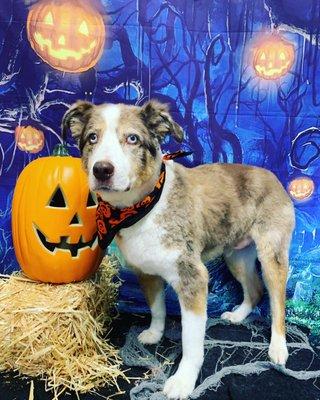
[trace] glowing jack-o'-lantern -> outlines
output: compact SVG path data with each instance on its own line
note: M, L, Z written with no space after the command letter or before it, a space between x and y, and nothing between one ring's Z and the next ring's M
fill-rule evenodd
M263 79L272 80L278 79L288 73L294 62L294 46L290 43L278 37L270 37L264 41L260 42L260 45L256 48L253 61L253 66L257 75Z
M43 149L44 145L44 136L43 132L30 126L17 126L15 129L15 140L18 147L21 151L25 151L31 153L38 153Z
M290 183L288 187L288 191L290 195L294 200L301 201L306 200L310 198L314 192L315 187L314 184L313 180L307 177L298 177L300 178L293 179Z
M94 66L98 61L102 53L105 39L105 28L102 17L97 10L91 6L89 1L73 0L45 0L37 3L30 9L27 20L27 32L29 41L34 51L46 62L56 69L67 72L83 72Z
M31 278L45 282L62 283L83 280L92 274L96 269L101 259L101 251L98 246L95 220L96 204L93 196L89 191L86 174L82 169L80 159L68 156L52 156L40 158L32 162L23 170L18 179L14 193L12 209L12 229L14 246L17 259L24 273Z

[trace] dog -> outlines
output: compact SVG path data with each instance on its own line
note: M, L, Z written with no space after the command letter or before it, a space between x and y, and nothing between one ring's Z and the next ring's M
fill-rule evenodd
M219 255L223 255L229 270L243 287L243 302L234 310L222 314L222 319L238 324L245 319L260 300L263 292L262 284L256 269L256 258L260 261L264 280L269 293L272 317L271 340L268 354L273 363L284 365L288 357L285 334L285 303L288 266L288 253L295 222L294 210L291 200L275 175L266 169L238 164L211 164L187 168L173 161L164 161L160 146L166 136L171 135L180 143L183 139L183 130L171 117L168 106L152 100L141 106L118 104L95 105L79 100L63 116L62 129L69 129L79 145L83 166L88 175L90 189L114 207L122 209L136 204L152 191L159 176L161 166L165 163L166 177L160 199L150 212L132 226L120 230L116 236L116 242L127 262L137 274L151 311L151 324L138 338L143 344L156 344L162 337L165 325L165 307L164 282L169 283L177 293L181 309L183 355L176 373L167 380L164 386L164 393L170 399L186 399L193 391L204 357L204 342L207 312L208 271L203 263Z

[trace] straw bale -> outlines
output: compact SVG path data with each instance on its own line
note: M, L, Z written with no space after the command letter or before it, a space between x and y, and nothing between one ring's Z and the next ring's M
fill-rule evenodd
M55 400L66 388L80 393L92 391L102 386L109 385L115 385L117 391L117 381L119 377L126 378L121 370L121 361L117 350L106 340L106 334L114 317L114 307L118 291L119 284L115 279L118 263L116 259L105 258L102 263L97 274L93 279L78 283L57 285L35 282L27 278L21 273L17 273L10 276L0 274L0 371L13 370L32 377L39 377L45 380L47 389L53 389Z

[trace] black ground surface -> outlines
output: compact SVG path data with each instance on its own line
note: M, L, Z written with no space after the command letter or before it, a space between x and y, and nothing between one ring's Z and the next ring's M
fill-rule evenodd
M270 370L257 375L242 376L238 375L230 375L224 378L217 391L208 391L200 398L204 400L305 400L320 400L320 379L311 379L307 381L299 380L286 376L275 370ZM19 378L14 374L0 374L0 400L28 400L30 385L30 378ZM130 315L121 315L119 319L115 321L111 335L111 342L117 346L123 346L125 339L126 333L132 325L146 326L149 321L149 317ZM310 359L310 351L300 350L289 358L288 367L294 369L308 368L311 362L314 369L320 369L320 353L317 349ZM221 337L225 340L238 341L247 340L248 331L242 326L230 326L222 324L211 328L211 336ZM220 349L216 348L207 353L202 371L202 377L212 374ZM52 400L53 394L45 391L43 382L35 380L34 400ZM101 400L101 396L109 396L115 393L113 388L103 388L96 394L83 394L78 396L82 400ZM132 380L130 384L124 381L119 381L119 387L127 393L112 398L119 400L130 399L129 392L136 382ZM235 353L233 362L240 364L247 362L247 356L245 352L240 351ZM136 377L142 377L147 369L134 367L126 375ZM78 399L75 393L65 393L59 400L74 400Z

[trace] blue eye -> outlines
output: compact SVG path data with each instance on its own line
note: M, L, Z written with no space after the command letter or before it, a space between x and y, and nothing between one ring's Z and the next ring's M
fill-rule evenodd
M98 139L98 137L96 133L90 133L88 137L90 144L93 144L97 143Z
M138 136L134 134L132 134L128 136L126 140L127 143L130 144L137 144L139 140Z

